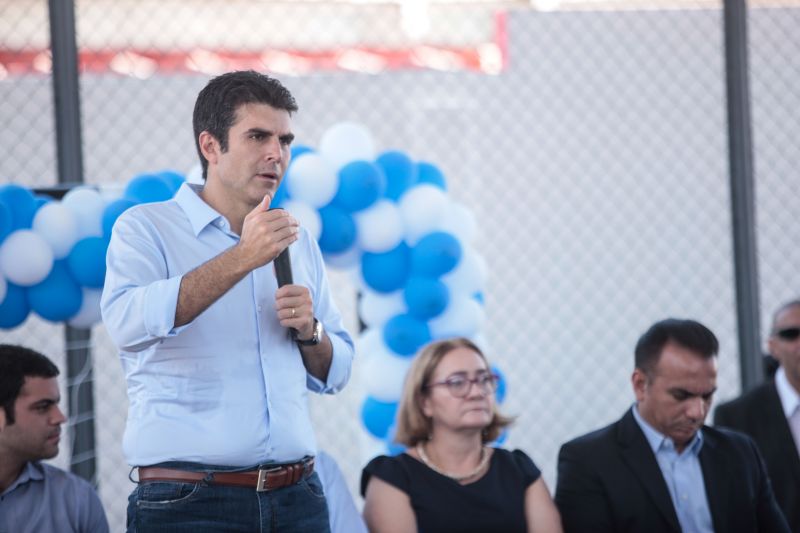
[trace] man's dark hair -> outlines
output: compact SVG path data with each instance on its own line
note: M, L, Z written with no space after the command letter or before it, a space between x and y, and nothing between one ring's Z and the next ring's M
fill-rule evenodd
M654 369L665 346L671 342L697 353L706 359L716 356L719 349L719 343L713 332L703 325L693 320L669 318L653 324L638 340L635 350L635 367L650 375Z
M196 146L202 167L204 181L207 176L208 161L204 157L200 148L199 135L206 130L217 139L223 152L228 150L228 133L236 118L236 112L241 105L251 103L266 104L274 108L285 110L290 114L298 109L295 99L291 94L278 80L252 70L227 73L211 79L198 95L193 112L193 127Z
M0 344L0 405L5 410L7 422L9 425L14 423L14 405L27 377L35 377L50 378L58 376L59 370L48 358L40 353L28 348L16 345Z

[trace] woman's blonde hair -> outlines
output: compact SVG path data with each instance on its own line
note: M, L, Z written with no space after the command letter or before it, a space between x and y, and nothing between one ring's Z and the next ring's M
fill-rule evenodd
M478 354L484 361L489 369L489 364L485 356L477 346L469 340L464 338L454 338L435 342L426 346L415 358L408 372L404 383L403 394L400 402L395 439L397 443L414 446L418 443L429 439L432 429L432 420L423 413L422 406L423 400L429 393L427 385L440 362L448 353L458 348L466 348ZM512 423L513 419L502 415L498 411L494 402L492 420L482 433L482 439L484 443L491 442L497 439L503 429Z

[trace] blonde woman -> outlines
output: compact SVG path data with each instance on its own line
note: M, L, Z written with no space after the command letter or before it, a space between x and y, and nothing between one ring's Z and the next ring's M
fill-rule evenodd
M370 531L378 533L499 531L506 532L561 532L560 518L539 470L530 458L521 450L509 451L488 446L512 420L497 413L494 394L498 381L479 348L467 339L459 338L431 343L416 357L407 376L398 416L396 440L408 446L406 452L394 457L381 456L372 460L362 472L361 491L365 498L364 516Z

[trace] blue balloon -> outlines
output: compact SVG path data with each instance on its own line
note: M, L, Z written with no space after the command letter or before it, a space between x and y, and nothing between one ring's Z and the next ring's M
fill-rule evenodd
M169 184L158 175L146 174L142 174L133 178L127 185L124 192L123 197L138 203L146 203L162 201L171 199L174 193Z
M423 320L428 320L442 313L446 308L449 302L449 291L446 285L437 279L418 277L411 277L406 284L404 291L404 298L408 308L409 313L416 318Z
M384 325L383 336L386 345L395 353L402 356L412 356L416 353L418 349L431 340L431 334L427 323L414 317L409 314L401 314L393 317Z
M361 418L366 429L374 436L380 439L385 439L387 436L391 427L394 423L398 406L398 402L382 402L367 395L361 409Z
M502 404L506 396L507 389L507 385L505 376L503 372L496 366L492 365L490 370L499 377L495 394L497 403Z
M13 328L23 323L27 317L30 311L30 307L25 289L9 282L4 300L0 304L0 328L9 329Z
M407 447L405 445L392 441L388 441L386 447L387 454L390 456L396 456L406 451Z
M44 319L54 322L59 322L67 320L73 316L80 310L83 298L81 289L72 277L63 261L56 261L50 273L44 281L28 289L28 300L32 309Z
M437 277L447 273L454 269L460 260L462 253L462 248L457 238L448 232L431 232L423 237L411 251L411 270L413 274L422 276Z
M94 288L102 288L104 284L106 269L106 254L108 243L103 237L87 237L78 241L71 250L67 258L67 262L70 272L79 285Z
M378 165L365 161L354 161L347 164L339 170L339 188L332 202L348 212L360 211L374 204L383 194L386 188L386 176Z
M399 151L388 151L383 153L376 159L376 163L383 169L387 179L387 184L384 196L392 200L397 201L403 194L408 189L417 182L417 168L415 163L405 154Z
M387 293L402 288L408 279L410 271L411 251L405 242L401 242L398 246L388 252L376 253L366 252L362 255L361 262L362 275L367 285L377 292Z
M320 249L324 252L333 254L343 252L351 247L356 240L357 230L353 217L341 209L331 205L329 205L319 210L322 223L322 229L319 241Z
M174 195L177 191L182 185L185 181L185 176L175 171L171 170L165 170L158 173L157 176L163 180L168 186Z
M446 181L444 175L439 168L431 163L422 161L417 164L418 181L417 179L417 184L431 184L443 190L447 191Z
M301 144L296 144L291 146L291 159L293 160L301 155L305 153L312 153L315 151L311 147Z
M32 192L28 189L19 185L13 184L7 184L0 187L0 202L4 203L6 207L10 209L12 221L11 231L31 228L33 219L36 209L36 200Z
M281 207L286 201L290 199L287 183L288 173L285 173L276 191L270 204L270 207Z
M50 196L37 194L35 196L36 208L35 206L37 213L40 208L53 200Z
M127 209L136 205L134 201L124 198L119 198L107 204L102 213L102 224L103 234L106 239L110 238L113 226L119 216Z
M6 236L10 234L13 230L13 219L11 210L1 198L0 201L0 243L2 243Z
M396 442L396 424L393 424L389 429L387 433L386 442L386 447L388 455L393 456L399 455L399 454L404 452L407 448L407 446L403 444Z

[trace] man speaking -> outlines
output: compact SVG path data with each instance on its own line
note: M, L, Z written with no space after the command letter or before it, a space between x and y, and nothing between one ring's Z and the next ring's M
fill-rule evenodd
M128 385L129 409L123 448L130 465L137 467L139 484L129 498L128 531L328 531L328 519L324 495L314 468L315 442L307 406L306 392L335 393L349 380L354 347L332 300L321 254L315 241L286 211L268 209L291 159L291 115L298 108L290 92L277 80L251 71L227 73L211 80L199 94L193 111L194 135L203 170L204 186L183 185L172 200L136 206L126 211L115 223L107 255L107 276L101 303L104 322L119 350ZM272 263L289 246L294 282L279 287Z

